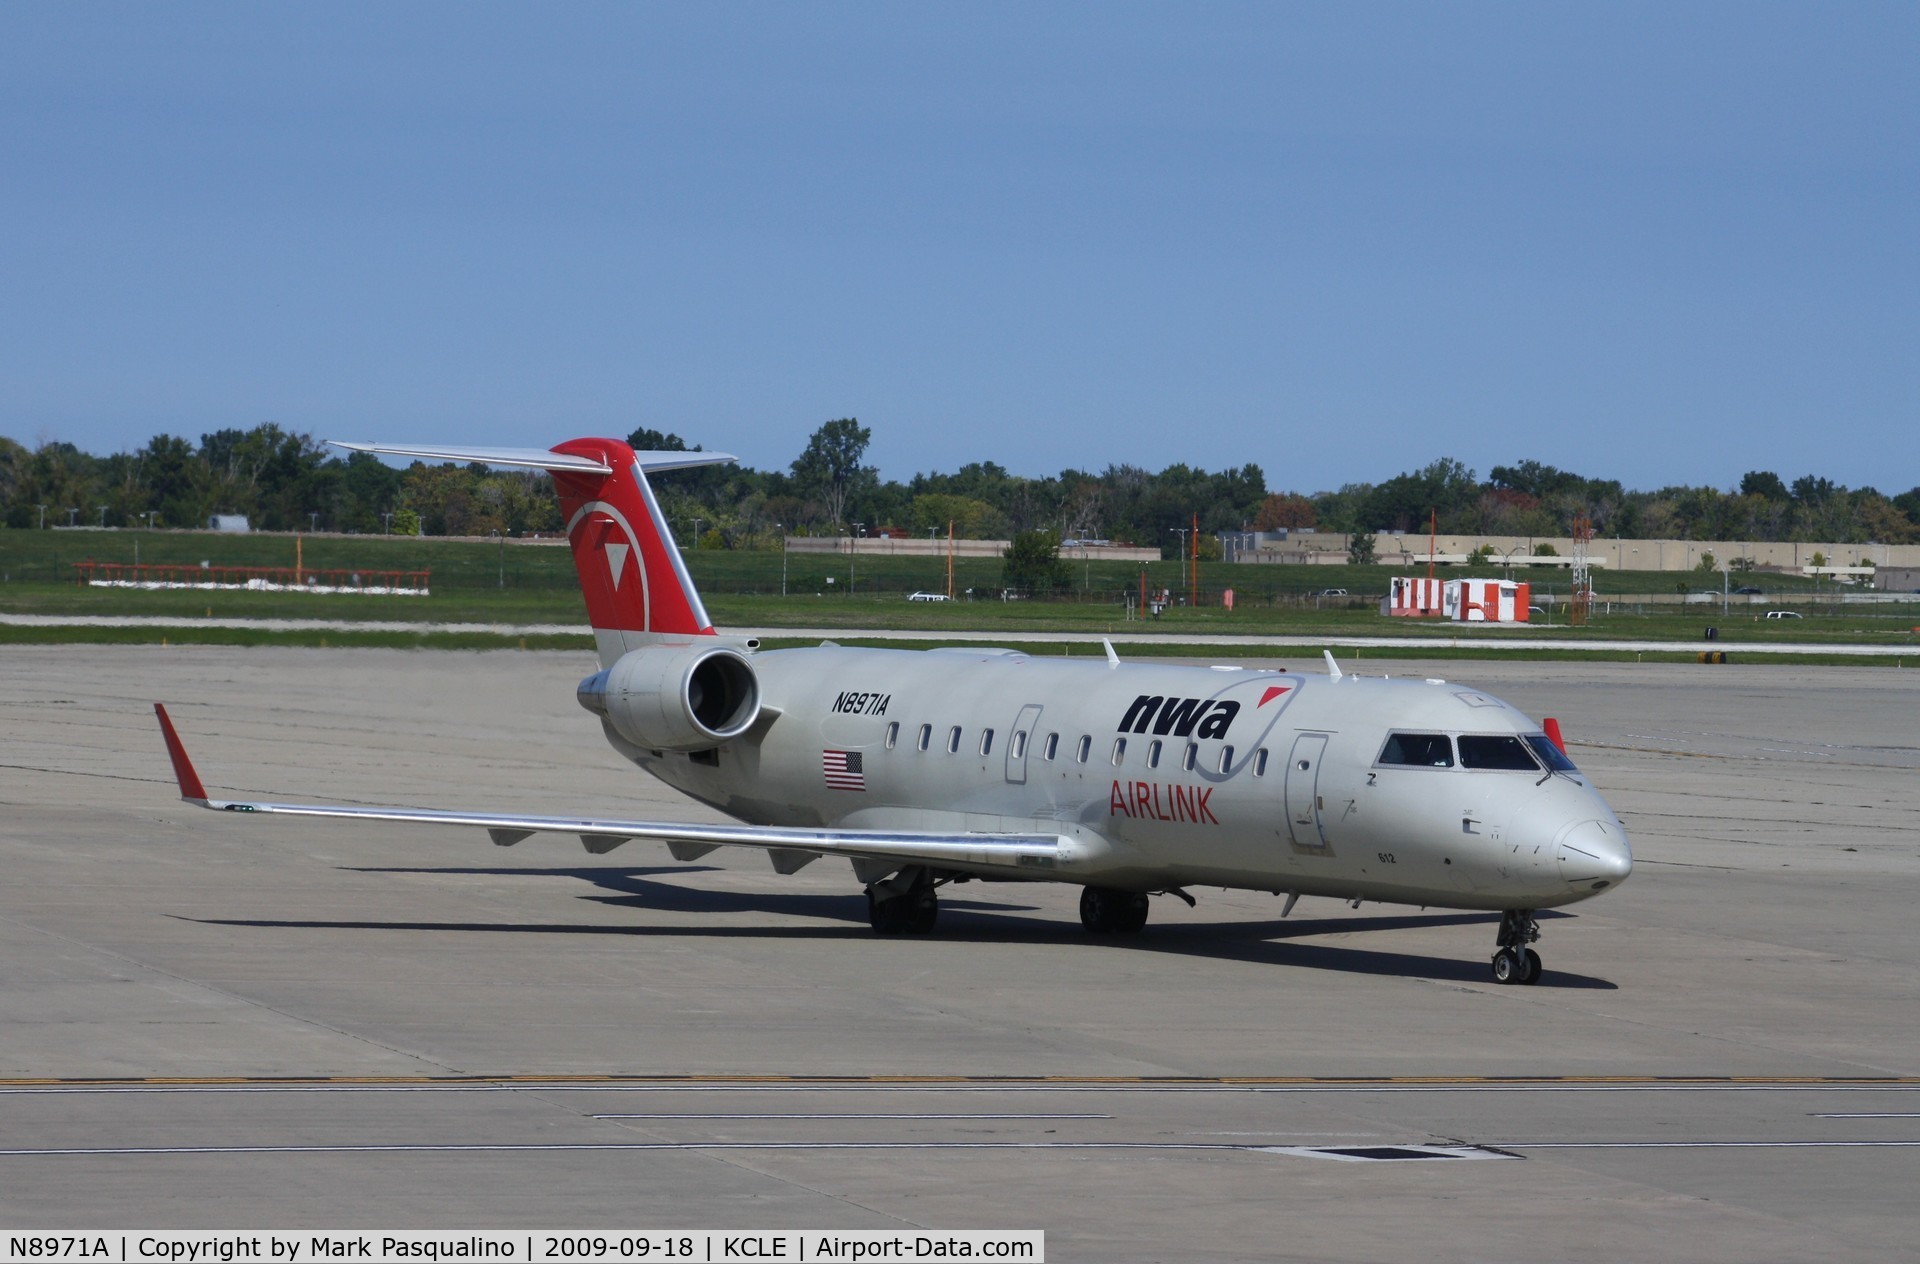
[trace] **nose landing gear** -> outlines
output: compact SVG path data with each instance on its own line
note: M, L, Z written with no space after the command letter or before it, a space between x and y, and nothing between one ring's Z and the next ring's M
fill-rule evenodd
M1503 914L1497 941L1498 948L1491 962L1492 973L1496 982L1504 985L1537 983L1542 971L1541 957L1527 945L1540 939L1540 932L1532 910L1505 910Z

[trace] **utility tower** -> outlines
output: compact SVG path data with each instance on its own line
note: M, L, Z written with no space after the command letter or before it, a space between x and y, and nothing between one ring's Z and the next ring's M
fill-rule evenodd
M1574 626L1582 626L1588 622L1592 601L1592 583L1589 556L1589 547L1592 536L1592 524L1588 515L1582 514L1573 521L1573 549L1569 623Z

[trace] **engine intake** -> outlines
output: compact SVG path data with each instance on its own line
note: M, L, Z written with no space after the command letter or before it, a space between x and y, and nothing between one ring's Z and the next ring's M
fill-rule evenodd
M621 737L639 747L656 750L689 751L710 748L749 730L760 715L760 693L754 668L745 654L728 646L696 645L683 647L649 647L628 653L611 666L581 681L576 695L583 708L601 716Z

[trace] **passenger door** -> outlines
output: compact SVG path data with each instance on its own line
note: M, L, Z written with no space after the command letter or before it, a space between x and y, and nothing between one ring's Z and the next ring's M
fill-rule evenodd
M1329 735L1322 733L1302 733L1294 743L1286 771L1285 796L1289 836L1295 850L1316 854L1331 854L1324 830L1319 791L1320 767Z

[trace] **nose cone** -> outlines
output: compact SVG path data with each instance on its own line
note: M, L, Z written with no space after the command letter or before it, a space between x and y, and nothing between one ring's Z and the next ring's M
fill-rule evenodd
M1574 890L1583 894L1593 894L1616 886L1631 874L1632 864L1630 846L1623 830L1617 820L1590 819L1573 824L1560 834L1556 846L1557 859L1562 878Z

